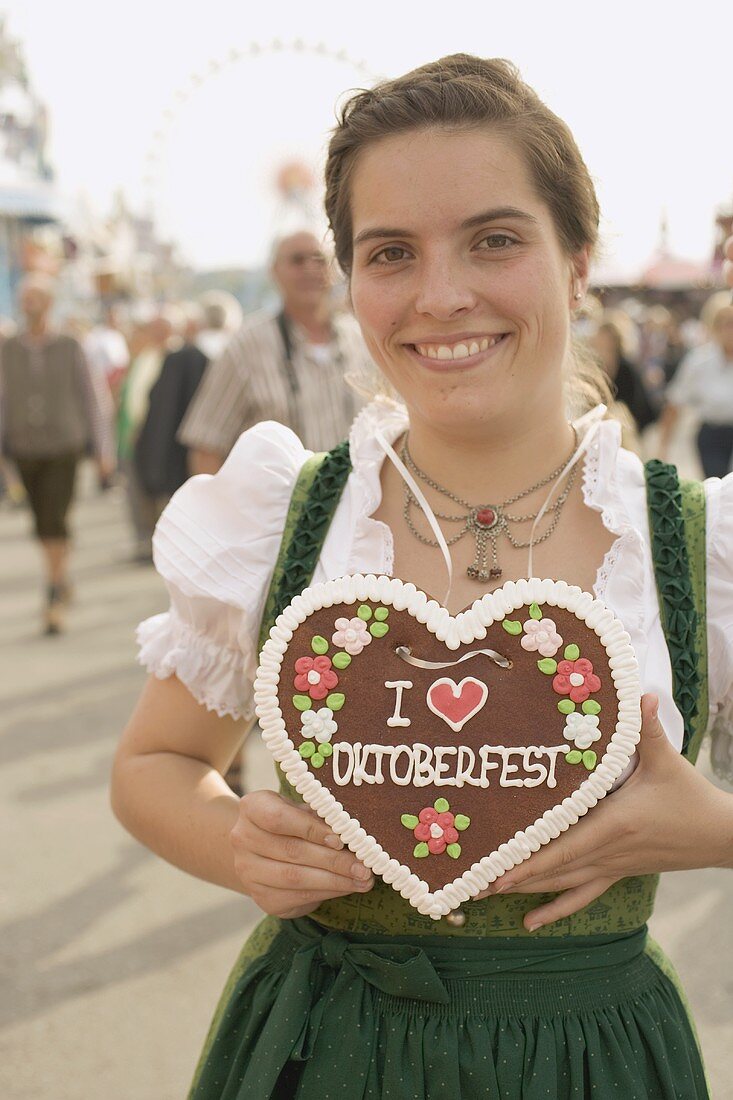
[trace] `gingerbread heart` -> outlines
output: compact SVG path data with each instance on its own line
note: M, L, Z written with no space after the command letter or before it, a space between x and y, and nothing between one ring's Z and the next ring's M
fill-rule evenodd
M437 919L485 889L494 880L574 824L610 790L628 766L641 732L639 671L628 634L613 613L591 595L561 581L534 579L508 583L454 617L430 597L396 578L355 575L313 586L294 599L279 617L263 649L255 685L256 707L265 742L290 783L365 864L421 911Z

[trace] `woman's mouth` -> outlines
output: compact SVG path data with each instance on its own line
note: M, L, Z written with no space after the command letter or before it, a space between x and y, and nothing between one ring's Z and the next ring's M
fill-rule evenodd
M419 360L433 369L444 370L448 368L455 369L453 365L458 363L462 367L471 367L493 352L509 337L510 333L499 333L478 337L466 338L450 343L424 342L404 345Z

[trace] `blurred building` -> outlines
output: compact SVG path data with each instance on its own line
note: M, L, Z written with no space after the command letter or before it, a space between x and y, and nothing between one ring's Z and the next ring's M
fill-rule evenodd
M46 109L33 90L19 43L8 37L4 18L0 16L0 317L11 316L17 283L25 269L53 269L54 264L46 251L43 228L59 223L60 205L53 178L53 172L46 155L48 117Z

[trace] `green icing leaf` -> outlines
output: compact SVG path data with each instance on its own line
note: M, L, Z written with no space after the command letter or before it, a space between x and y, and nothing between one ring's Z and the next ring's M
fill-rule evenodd
M509 634L513 636L519 635L522 631L522 622L505 619L502 623L503 629Z
M557 709L563 714L569 714L575 712L576 708L575 703L569 699L561 699L557 705Z
M460 856L461 852L461 847L459 843L454 843L447 846L446 851L451 858L456 859Z
M389 609L385 607L380 607L375 610L374 615L375 619L379 621L385 621L389 616Z
M310 758L315 753L315 744L311 741L306 741L301 744L298 751L301 756L306 759Z
M322 757L327 758L331 756L333 751L332 745L328 742L320 745L319 752Z
M344 670L350 665L352 658L347 652L337 652L332 659L333 666L339 670Z
M321 636L314 636L311 642L311 647L314 653L321 655L325 655L328 651L329 646L327 640Z
M589 699L582 703L581 708L584 714L596 715L600 713L601 709L601 705L594 700Z
M580 652L579 647L575 644L569 644L564 651L564 656L566 660L576 660L580 657Z
M325 761L323 756L320 752L316 752L311 756L310 761L311 765L316 768L322 767Z
M450 805L446 799L441 797L437 799L434 803L434 809L439 813L446 812L450 809Z
M530 607L529 614L532 619L538 620L542 620L542 613L541 609L537 603L533 602Z
M341 710L345 702L345 695L342 693L330 693L326 699L325 705L333 711L336 712Z
M557 662L551 658L545 658L538 661L537 665L540 671L546 675L554 675L557 671Z
M565 757L566 762L572 765L575 765L580 763L582 759L582 754L578 749L573 749L566 754Z
M361 620L367 621L372 618L372 609L367 605L361 605L357 611L357 615Z
M427 843L421 842L416 845L413 851L413 856L417 858L426 858L429 854L429 849Z
M470 823L470 819L467 815L457 814L454 820L454 827L459 831L463 831L469 827Z
M383 638L389 631L389 625L385 622L375 622L370 625L369 630L372 636L376 638Z
M309 696L301 695L295 695L292 700L295 708L299 711L304 712L310 710L312 707L312 701Z
M419 818L417 816L409 814L403 814L400 819L402 824L409 829L413 829L417 826L419 822Z
M582 753L582 760L587 770L591 771L596 767L597 761L597 755L595 751L589 749Z

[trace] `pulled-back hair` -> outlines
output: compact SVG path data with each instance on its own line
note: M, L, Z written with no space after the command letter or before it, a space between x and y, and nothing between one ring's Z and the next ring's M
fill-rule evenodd
M344 104L330 141L326 169L326 209L340 266L348 276L352 265L351 179L359 154L378 139L420 129L477 129L489 125L511 139L523 157L538 195L550 210L561 245L569 256L588 246L592 251L598 239L599 208L593 182L569 128L540 99L522 79L516 66L503 59L483 59L465 54L454 54L423 66L393 80L381 82L373 88L356 93Z

